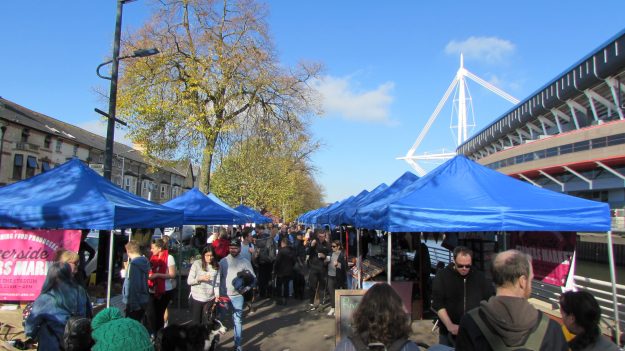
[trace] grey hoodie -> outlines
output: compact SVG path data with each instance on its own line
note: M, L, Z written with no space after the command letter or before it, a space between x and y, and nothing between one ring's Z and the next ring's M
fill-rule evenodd
M149 301L148 278L148 273L150 269L149 261L142 255L131 260L126 273L126 279L124 280L122 292L122 302L127 305L129 311L135 311L143 308Z
M515 346L521 344L537 323L539 316L539 312L525 299L516 297L499 296L492 297L487 301L481 301L481 307L488 322L502 339L507 346Z

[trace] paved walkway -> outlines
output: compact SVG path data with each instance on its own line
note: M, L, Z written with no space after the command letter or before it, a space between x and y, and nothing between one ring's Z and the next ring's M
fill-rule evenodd
M271 299L263 299L255 303L257 310L252 314L245 312L243 327L244 351L307 351L311 350L332 351L335 346L335 318L326 316L327 310L323 312L312 312L304 311L308 301L290 300L287 306L275 305ZM431 332L432 323L430 319L420 321L413 321L413 333L410 339L428 344L433 344L438 340L438 335ZM220 350L229 350L234 347L233 340L232 322L229 316L224 324L229 328L227 333L221 337ZM179 309L172 308L170 312L170 323L184 323L188 322L189 311L183 308Z

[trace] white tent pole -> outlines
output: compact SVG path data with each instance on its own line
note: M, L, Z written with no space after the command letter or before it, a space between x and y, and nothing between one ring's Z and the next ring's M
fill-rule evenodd
M360 243L361 229L359 228L358 227L356 236L357 240L357 259L356 263L357 275L357 281L358 279L357 288L361 290L361 265L360 263L362 259L361 254L361 247L360 249L361 241Z
M613 252L612 231L608 231L608 251L610 270L610 275L612 286L612 294L614 313L615 322L616 340L618 344L620 336L620 325L618 303L617 298L616 281L616 277L614 258Z
M110 307L111 293L112 278L113 262L114 240L114 230L111 230L110 233L109 256L108 268L107 289L107 299L106 297L107 304L107 308ZM122 231L124 230L123 228Z
M391 261L392 263L391 257L392 251L391 236L391 232L387 232L387 282L390 286L391 282Z

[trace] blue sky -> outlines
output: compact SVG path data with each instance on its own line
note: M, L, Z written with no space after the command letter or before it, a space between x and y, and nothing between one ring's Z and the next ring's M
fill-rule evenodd
M275 0L268 2L270 30L281 60L286 65L292 65L301 60L322 62L325 68L322 79L316 85L324 97L324 115L314 119L311 132L325 144L313 157L319 183L326 189L326 201L334 201L372 189L382 182L389 184L411 167L396 158L405 155L458 71L460 51L464 52L466 69L522 100L624 28L614 14L625 13L625 2L618 0L590 2L577 0L567 1L395 1L335 0L297 1ZM93 107L106 110L107 102L95 90L108 91L108 82L96 77L95 67L111 57L116 1L32 1L0 1L0 30L3 34L0 55L0 96L34 110L103 135L105 129ZM469 80L469 88L473 101L477 131L514 106ZM419 148L418 153L455 149L455 138L450 129L451 103L447 103ZM124 5L123 27L126 32L139 28L149 17L149 0L141 0ZM123 141L123 131L117 130L116 141Z

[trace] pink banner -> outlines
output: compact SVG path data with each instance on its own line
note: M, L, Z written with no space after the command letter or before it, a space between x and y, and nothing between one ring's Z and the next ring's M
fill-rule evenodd
M33 300L38 296L46 276L49 264L54 261L56 251L61 248L77 252L79 248L81 236L81 230L35 230L13 229L0 229L0 300L20 301Z
M564 286L571 268L572 260L576 244L576 232L512 232L510 247L531 255L535 279L545 283L560 286Z

